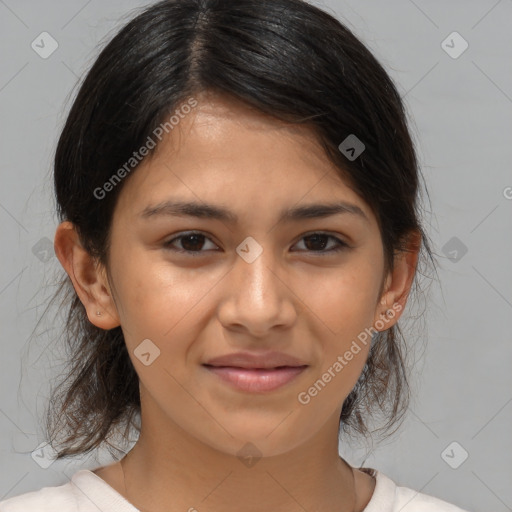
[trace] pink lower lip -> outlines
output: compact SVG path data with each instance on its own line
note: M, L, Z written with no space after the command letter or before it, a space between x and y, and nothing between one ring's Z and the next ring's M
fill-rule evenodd
M289 382L302 372L308 366L294 367L285 367L270 369L250 369L235 367L219 367L204 365L207 369L218 376L225 381L230 383L240 390L251 392L261 392L272 391L281 387Z

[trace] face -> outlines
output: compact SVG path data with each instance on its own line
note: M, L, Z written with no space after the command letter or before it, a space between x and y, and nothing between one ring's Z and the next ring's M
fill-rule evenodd
M363 344L359 335L374 324L383 310L378 293L385 277L383 249L377 221L367 204L345 184L306 128L282 124L225 97L205 96L169 133L150 160L144 160L123 185L112 220L109 281L115 309L132 360L140 380L143 415L168 428L180 428L200 441L227 453L235 453L249 441L266 455L278 455L303 443L330 422L337 428L342 404L359 377L369 352L370 338ZM256 376L256 370L213 370L204 365L214 358L239 352L262 353L277 351L296 358L303 368L269 371L268 377ZM323 216L280 216L283 211L317 205L341 204L347 205L346 211ZM177 214L170 205L179 201L228 210L229 216ZM281 379L285 383L270 390L264 385ZM350 361L342 356L352 349ZM240 384L225 380L227 374Z

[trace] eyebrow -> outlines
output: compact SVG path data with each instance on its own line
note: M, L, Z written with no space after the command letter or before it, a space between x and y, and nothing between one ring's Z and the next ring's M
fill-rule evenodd
M148 206L141 212L140 216L145 219L151 218L157 216L187 216L191 217L215 219L235 224L238 222L238 216L233 212L221 206L211 204L182 201L174 201L168 200L153 206ZM279 217L278 222L284 222L297 221L315 218L322 218L338 214L350 214L361 218L369 222L368 218L361 208L354 204L341 201L336 203L322 204L317 203L308 205L287 208L281 211Z

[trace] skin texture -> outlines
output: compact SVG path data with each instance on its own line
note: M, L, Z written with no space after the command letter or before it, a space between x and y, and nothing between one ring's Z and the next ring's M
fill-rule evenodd
M402 307L384 326L394 326L404 308L416 267L418 250L396 256L394 273L385 276L382 243L377 221L367 204L341 180L307 128L284 124L223 96L201 95L198 104L125 181L116 206L111 228L110 275L83 250L71 223L63 222L55 235L55 252L69 275L92 323L105 330L120 326L140 381L142 430L139 440L123 461L126 489L119 463L95 471L137 507L151 512L197 509L211 512L323 510L361 512L373 495L374 479L355 469L338 456L338 423L343 401L356 384L368 356L369 344L360 344L361 350L306 406L298 402L297 394L308 389L351 345L357 335L374 324L393 303ZM263 351L271 348L300 358L309 367L287 385L269 393L248 393L231 388L201 365L210 358L238 351ZM147 207L172 198L223 205L239 216L238 224L207 218L153 216L144 220L140 214ZM361 207L368 219L348 214L284 223L276 222L281 208L343 200ZM143 339L149 339L160 349L160 356L146 367L133 353ZM249 264L235 250L250 235L264 251ZM350 245L339 252L328 252L336 241L325 237L326 248L303 237L324 231ZM197 256L172 251L163 244L190 230L200 231L206 238L173 241L176 250L195 249ZM256 447L262 457L249 468L236 455L249 442Z

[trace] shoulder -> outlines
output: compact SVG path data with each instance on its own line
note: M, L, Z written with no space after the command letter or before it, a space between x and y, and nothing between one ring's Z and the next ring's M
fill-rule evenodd
M373 495L363 512L468 512L455 505L429 495L421 493L410 488L398 486L396 483L383 473L371 468L364 468L364 470L376 478L376 483Z
M421 493L405 487L397 487L396 502L396 511L409 512L468 512L455 505L432 496Z
M39 512L53 512L57 511L62 512L78 512L75 490L70 481L62 485L51 487L44 487L38 490L15 496L0 502L0 512L24 512L28 511Z
M16 496L0 502L0 512L96 512L100 511L119 512L139 512L136 508L99 476L89 469L81 469L76 472L66 484L53 487L44 487L39 490Z

